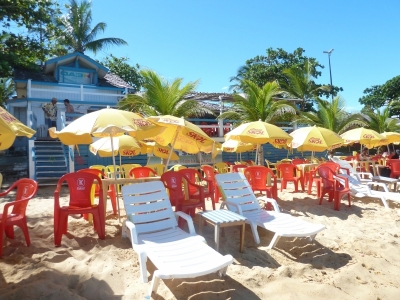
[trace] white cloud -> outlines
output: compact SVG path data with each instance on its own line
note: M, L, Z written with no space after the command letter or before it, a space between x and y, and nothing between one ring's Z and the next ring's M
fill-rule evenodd
M226 90L230 87L226 86L222 88L222 90Z

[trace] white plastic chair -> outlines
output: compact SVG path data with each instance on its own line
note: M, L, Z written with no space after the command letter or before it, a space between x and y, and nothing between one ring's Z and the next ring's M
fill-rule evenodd
M254 239L257 244L261 242L257 230L257 226L264 228L275 233L275 234L268 247L269 249L273 248L281 237L309 237L313 239L317 233L325 229L325 225L311 223L285 213L281 213L275 200L265 197L256 198L247 180L243 174L239 173L231 173L227 174L217 174L216 179L224 200L221 209L225 207L247 218L246 222L250 225L252 230ZM266 201L272 204L274 211L268 211L261 209L258 200Z
M340 165L340 173L345 174L349 173L350 175L358 181L362 183L364 183L371 182L374 175L372 173L368 172L357 172L353 167L348 161L340 160L339 158L333 157L330 160Z
M124 203L128 219L123 224L122 237L128 237L131 241L133 249L138 255L141 272L141 278L143 282L147 282L147 274L146 261L148 256L157 269L153 275L149 293L157 290L160 279L191 278L200 276L215 272L219 272L221 276L226 274L227 267L234 261L231 255L222 255L207 245L203 237L196 235L191 216L181 212L173 212L165 187L161 181L155 181L123 186L122 191ZM178 227L177 218L183 217L188 222L189 234Z
M381 200L385 208L389 210L389 206L386 200L389 200L400 203L400 193L396 192L390 192L386 184L378 182L367 182L365 185L363 182L359 181L350 175L344 174L340 174L340 176L334 178L339 181L344 185L348 184L350 191L352 196L360 198L364 197L368 197L377 198ZM379 186L383 188L383 191L377 191L372 189L371 186Z

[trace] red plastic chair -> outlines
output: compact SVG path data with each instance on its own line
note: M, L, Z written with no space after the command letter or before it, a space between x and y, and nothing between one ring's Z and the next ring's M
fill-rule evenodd
M308 160L304 159L294 159L290 162L295 165L308 163Z
M213 182L212 181L205 178L195 169L189 168L185 168L187 169L182 169L177 172L179 172L184 174L192 183L196 183L201 182L206 184L199 184L204 187L203 192L204 199L205 198L210 198L210 199L212 203L213 210L215 210L215 204L214 197L215 195ZM189 193L189 197L200 200L200 194L198 188L191 185L189 185L188 188Z
M232 165L231 168L233 173L238 173L239 171L239 169L244 169L248 167L248 165L240 164L236 165Z
M56 247L60 246L62 237L63 234L67 233L68 223L68 216L71 214L86 214L90 213L93 215L94 227L97 232L100 239L105 239L105 217L103 195L101 182L101 178L94 174L83 172L75 172L63 175L59 180L54 195L54 242ZM64 182L67 182L70 196L69 204L66 206L60 206L60 201L59 196L61 188ZM91 193L92 185L96 184L96 180L99 185L99 204L91 204Z
M110 184L108 189L107 194L110 198L113 210L113 215L117 214L117 200L115 186L114 184ZM104 172L98 169L82 169L77 172L85 172L97 175L98 176L103 179L106 179L107 177L104 173ZM96 183L95 186L95 197L99 197L99 193L100 187L98 183Z
M310 171L309 175L308 184L308 191L307 191L310 196L312 188L312 187L315 182L316 185L317 191L317 195L318 199L320 197L321 177L318 176L318 168L323 167L327 167L331 169L334 173L334 174L338 174L340 167L340 165L334 162L330 161L329 161L320 165L315 169Z
M26 214L26 210L29 200L34 197L37 192L38 188L38 183L32 179L24 178L18 180L11 185L6 191L0 193L0 197L7 195L11 191L16 188L15 198L14 202L6 203L3 209L3 212L0 216L0 258L2 257L3 239L4 231L8 238L14 239L14 226L20 227L24 235L26 242L27 246L30 246L30 238L27 225ZM11 213L9 211L10 207L12 207Z
M302 171L300 170L294 165L290 163L282 163L276 166L277 170L277 172L281 174L281 191L287 187L287 182L293 182L295 187L295 192L298 192L298 184L300 183L302 190L303 191L304 191L304 187L302 177ZM295 176L296 172L300 172L300 176Z
M390 170L390 178L399 178L400 174L400 160L398 159L391 159L387 161L387 165L389 166Z
M178 171L169 171L161 174L161 180L168 191L170 200L172 206L175 206L175 211L181 211L193 217L194 217L196 208L201 207L205 211L204 187L191 182L189 178L182 173ZM186 184L189 190L190 186L197 188L198 197L189 197L187 200L184 189L184 184ZM177 224L182 228L184 223L180 217Z
M335 181L334 198L334 210L340 210L341 198L342 200L343 196L347 194L348 199L349 207L351 206L351 192L349 187L348 178L340 176L341 175L338 175L334 176Z
M334 176L336 175L329 167L325 166L317 168L317 171L321 179L320 200L319 202L320 206L322 204L322 200L326 193L329 197L328 201L330 202L334 200L335 181Z
M250 185L253 191L254 192L258 191L262 193L266 192L267 197L277 200L277 179L273 171L263 166L250 166L245 169L244 174L249 182ZM273 178L273 182L271 186L267 186L268 174L272 180Z
M129 172L129 176L132 178L137 178L152 177L156 177L157 175L157 173L152 169L148 167L135 167L137 168L132 168Z
M209 180L213 182L214 188L214 202L217 203L219 202L219 198L221 197L219 189L215 178L215 174L219 174L215 171L214 167L207 165L202 165L201 168L204 174L204 177Z

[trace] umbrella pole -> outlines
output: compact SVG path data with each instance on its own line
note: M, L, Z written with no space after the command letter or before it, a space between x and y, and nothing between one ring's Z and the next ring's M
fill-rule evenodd
M174 150L174 145L176 141L178 134L181 128L182 127L179 127L175 134L174 140L173 141L171 145L171 149L168 157L167 162L165 166L164 172L166 172L168 167L169 162L172 155L172 151Z
M117 180L116 164L115 161L114 149L113 138L110 133L111 144L112 156L112 157L114 168L114 179ZM118 216L119 222L121 222L120 217L120 213L119 200L117 184L116 184L115 188L116 192L117 204L118 212ZM103 199L103 201L106 201L108 199Z
M147 163L145 164L149 165L150 160L151 156L148 156Z
M258 165L257 160L257 159L259 155L258 156L259 152L258 154L259 150L259 148L260 144L257 144L256 152L255 157L255 164Z

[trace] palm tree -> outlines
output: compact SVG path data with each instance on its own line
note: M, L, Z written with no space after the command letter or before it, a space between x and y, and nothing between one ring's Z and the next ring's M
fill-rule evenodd
M141 113L145 116L170 115L187 118L190 117L198 117L207 114L213 114L213 112L203 107L195 100L185 100L184 97L193 92L198 85L198 81L188 83L181 88L182 78L176 79L171 83L161 77L156 72L149 70L142 70L141 74L143 78L143 84L144 92L142 95L136 94L131 94L119 102L119 107L122 109Z
M367 126L367 122L364 117L360 114L351 114L345 111L345 102L340 96L336 96L331 102L317 98L316 100L317 106L317 112L302 112L299 117L296 118L296 122L299 124L314 125L325 128L329 129L339 134L340 134L354 127L358 127Z
M274 97L282 92L277 82L268 82L261 88L257 86L254 82L247 80L242 81L246 95L246 98L238 94L233 94L234 101L231 109L228 111L221 114L217 119L224 119L237 120L239 125L243 123L261 120L265 122L274 124L282 119L286 114L296 114L296 108L290 102L283 100L275 100ZM261 146L258 154L259 162L263 162L264 155L263 154L263 149Z
M319 91L330 91L330 86L325 85L318 87L312 79L311 71L312 65L307 61L306 61L303 69L295 65L282 71L286 79L281 81L280 84L283 90L287 92L291 96L302 100L300 108L301 111L304 111L307 103L311 100L316 98Z
M368 127L378 132L378 133L389 132L400 132L400 126L397 124L399 123L398 119L396 119L390 118L391 109L394 107L390 102L389 105L381 111L380 109L377 109L375 113L373 110L368 110L364 112L366 116L366 119L368 123Z
M97 35L105 31L107 25L103 22L98 23L92 29L91 24L92 20L91 5L91 1L82 0L79 5L76 0L70 0L70 4L68 6L69 10L69 14L61 18L61 26L63 30L63 35L60 39L60 44L65 46L74 51L84 53L87 49L95 53L111 45L127 45L127 42L119 38L108 38L96 39Z
M0 78L0 106L4 107L5 102L9 99L11 98L11 97L15 92L15 83L9 78Z

